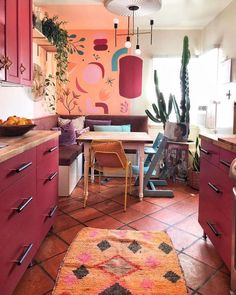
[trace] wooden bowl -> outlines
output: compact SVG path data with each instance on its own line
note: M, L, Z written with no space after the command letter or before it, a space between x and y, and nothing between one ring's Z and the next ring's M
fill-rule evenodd
M32 124L28 125L20 125L4 126L0 125L0 135L3 136L10 137L17 136L21 136L25 134L36 126L35 124Z

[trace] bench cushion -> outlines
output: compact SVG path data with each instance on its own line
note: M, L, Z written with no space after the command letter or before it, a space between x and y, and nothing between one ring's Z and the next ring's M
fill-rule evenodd
M81 152L82 154L83 146L84 145L71 145L69 146L60 146L59 153L59 165L62 166L68 166L72 164L72 163L77 157Z

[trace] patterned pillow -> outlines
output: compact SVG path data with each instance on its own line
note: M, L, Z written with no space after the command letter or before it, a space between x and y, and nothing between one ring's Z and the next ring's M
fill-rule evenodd
M73 119L64 119L60 117L58 117L58 125L61 127L71 122L72 122L73 126L76 131L82 130L84 128L84 124L85 118L84 116L80 116L80 117Z

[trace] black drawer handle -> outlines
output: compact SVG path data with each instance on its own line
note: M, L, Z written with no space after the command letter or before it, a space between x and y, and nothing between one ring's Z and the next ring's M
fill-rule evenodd
M221 236L221 232L220 234L215 228L214 225L208 222L207 223L207 224L215 235L216 236L218 237Z
M220 159L220 163L226 166L226 167L230 167L231 163L227 161L221 160Z
M32 165L32 162L27 162L29 163L24 164L15 170L17 174L18 173L19 173L26 169Z
M55 207L51 209L48 215L49 218L52 218L55 213L57 209L57 206L55 206Z
M58 172L55 172L51 174L47 179L47 180L51 181L57 176Z
M33 199L33 198L31 195L30 197L22 202L18 208L16 208L16 210L19 214L20 213L30 204Z
M59 148L57 147L59 146L53 146L55 147L51 147L50 150L49 148L47 152L50 153L51 153Z
M202 148L200 148L200 151L204 153L205 154L209 155L210 153L210 152Z
M17 265L22 265L22 264L30 252L33 246L33 243L30 244L26 247L21 255L17 261L16 260Z
M219 189L214 185L209 182L208 181L208 186L212 188L216 193L221 193L220 189Z

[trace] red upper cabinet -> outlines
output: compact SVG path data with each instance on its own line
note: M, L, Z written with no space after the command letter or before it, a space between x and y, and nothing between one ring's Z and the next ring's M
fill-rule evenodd
M32 80L32 0L23 0L25 1L20 0L19 3L19 19L20 29L19 36L20 46L20 50L19 67L21 78L21 84L31 86Z
M4 39L5 35L5 0L0 0L0 80L5 80L5 37Z
M5 81L30 86L32 81L32 14L32 0L4 0L6 1L0 0L1 1L5 2L5 59L4 57L6 74Z

